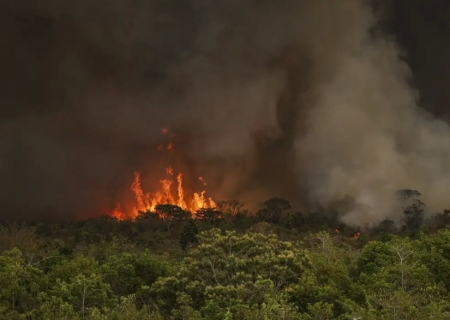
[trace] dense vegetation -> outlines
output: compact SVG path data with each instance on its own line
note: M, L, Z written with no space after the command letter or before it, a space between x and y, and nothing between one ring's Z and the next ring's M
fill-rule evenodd
M446 228L450 221L450 210L424 220L422 203L409 194L402 193L404 218L400 224L387 220L374 227L362 229L340 223L336 216L325 212L306 215L291 210L290 202L277 198L266 201L263 208L252 215L237 201L220 202L218 208L198 211L195 220L177 206L159 206L155 213L141 213L135 221L122 221L109 217L104 217L71 223L43 224L4 224L0 230L0 319L142 319L343 319L450 319L450 230Z

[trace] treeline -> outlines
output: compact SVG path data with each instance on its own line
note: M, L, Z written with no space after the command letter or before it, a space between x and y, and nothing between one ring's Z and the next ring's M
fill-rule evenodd
M341 223L336 216L325 212L306 215L292 210L288 201L278 198L269 199L258 212L251 214L237 201L219 202L218 208L201 210L194 216L170 205L159 206L155 212L142 212L135 221L121 221L107 216L73 223L37 224L5 224L0 227L0 319L127 319L334 319L450 319L450 228L450 210L426 219L423 214L423 203L413 200L418 194L403 194L403 219L401 224L386 220L374 227L362 229Z

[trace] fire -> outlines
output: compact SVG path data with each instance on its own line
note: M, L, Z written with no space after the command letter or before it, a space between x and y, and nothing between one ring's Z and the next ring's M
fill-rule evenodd
M176 177L177 186L176 191L176 195L174 195L173 188L174 181L172 177L173 175L173 169L169 166L166 171L167 178L160 180L161 190L154 193L144 193L141 186L141 182L140 173L136 172L134 180L131 186L131 189L134 193L136 204L133 210L132 215L127 217L134 219L140 212L155 212L156 205L165 204L177 205L184 210L191 211L194 215L197 210L204 208L213 208L217 206L212 197L205 197L206 191L197 192L193 193L191 201L187 201L185 198L185 192L183 186L183 177L182 173L178 173ZM111 214L111 215L119 219L123 219L128 216L122 212L119 205Z
M122 211L120 203L117 203L117 204L116 208L112 211L110 215L120 220L122 220L126 218L126 214Z
M167 204L179 206L184 210L189 211L194 215L199 209L216 207L216 204L211 197L206 197L206 191L193 192L190 197L187 197L186 191L183 186L183 175L180 171L175 174L173 167L169 166L165 169L165 178L159 181L161 187L160 190L153 193L144 192L142 188L141 175L139 172L135 172L133 181L130 188L134 194L135 202L131 213L124 213L119 202L116 207L109 215L121 220L128 218L135 219L140 212L155 212L156 206L163 204ZM158 147L159 152L165 149L174 153L174 146L171 141L164 149L162 143ZM161 131L171 137L176 136L173 133L169 134L169 129L165 128ZM206 186L206 183L202 177L197 178L202 182L203 186Z
M353 237L353 238L357 240L360 236L361 234L362 233L358 232L354 234Z
M178 206L182 208L186 208L187 207L186 203L184 199L184 191L182 185L182 175L180 172L177 176L177 180L178 186L177 190L178 192Z

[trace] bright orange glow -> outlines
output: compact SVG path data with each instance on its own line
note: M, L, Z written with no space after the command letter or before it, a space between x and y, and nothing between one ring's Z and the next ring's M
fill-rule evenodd
M147 193L142 190L141 176L139 172L135 172L133 181L130 188L134 195L135 203L131 212L125 213L121 208L120 204L109 214L120 220L127 219L135 219L140 212L154 212L157 205L165 204L176 205L180 207L184 210L190 211L194 217L197 210L205 208L213 208L217 205L211 197L206 197L206 191L190 192L183 187L183 175L180 171L175 174L173 167L169 166L165 169L165 178L159 181L161 187L160 190L153 193ZM171 141L165 149L174 153L174 146ZM163 146L162 144L158 146L158 151L163 151ZM205 186L207 185L203 178L198 178ZM165 127L161 132L166 133L170 131ZM176 175L176 186L174 179Z
M361 234L362 233L358 232L354 234L353 237L353 238L357 240L360 236Z
M120 203L118 203L116 207L111 213L110 215L119 220L121 220L126 218L126 214L122 211Z
M182 175L180 172L177 176L178 188L177 187L178 195L178 203L177 205L182 208L187 208L186 201L185 203L184 196L184 192L182 184Z
M183 187L183 177L182 173L178 173L176 178L177 182L177 191L175 197L173 190L173 169L170 167L166 169L166 174L171 177L160 180L161 190L154 193L144 193L141 187L140 173L136 172L131 188L135 196L136 204L133 209L132 214L127 214L123 213L119 204L116 209L110 214L120 220L127 218L127 217L133 219L141 212L155 212L156 205L165 204L177 205L184 210L190 211L195 216L196 211L203 208L212 208L216 207L215 201L210 197L205 197L206 191L195 192L192 194L191 201L187 201L185 198L185 191Z

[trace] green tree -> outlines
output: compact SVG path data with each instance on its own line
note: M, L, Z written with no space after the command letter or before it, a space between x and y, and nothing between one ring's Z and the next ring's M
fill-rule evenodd
M297 282L308 263L308 258L298 244L279 240L273 235L266 236L259 233L238 234L234 232L222 232L216 229L211 230L198 234L199 244L195 249L190 251L182 262L176 275L172 277L161 278L153 285L152 290L158 298L162 309L168 311L174 308L178 310L187 307L191 307L195 310L201 310L207 319L223 319L228 309L233 315L246 306L257 304L259 309L264 299L264 293L257 284L258 281L269 280L273 283L274 290L279 291L287 290L288 287Z
M61 297L64 302L72 306L83 320L93 307L102 308L114 306L114 302L111 289L109 285L103 282L101 275L93 273L89 275L79 274L68 281L62 281L58 279L50 294L53 297Z
M39 307L38 296L41 290L47 290L47 277L42 271L31 265L25 263L25 258L19 249L15 249L7 251L0 255L0 312L1 318L8 319L22 319L33 314L34 310Z
M424 253L418 240L413 240L396 236L386 243L369 244L372 254L368 255L363 251L362 255L367 263L362 263L363 267L358 281L363 285L367 294L372 314L374 318L397 319L431 319L427 314L432 306L437 307L434 313L437 317L445 313L444 307L447 296L444 286L436 282L428 268L422 262ZM373 253L375 248L379 255Z
M367 306L367 300L366 295L362 287L352 279L350 266L355 264L357 256L354 256L352 251L335 246L329 233L325 232L319 232L308 236L307 240L311 247L308 253L310 261L309 267L302 275L299 282L292 287L290 293L291 299L302 313L307 314L315 319L317 318L330 319L346 319ZM325 303L322 310L319 303ZM331 315L327 308L331 308Z
M147 251L145 251L139 254L126 253L110 256L108 262L101 266L101 272L106 283L110 285L115 295L120 299L132 295L139 305L142 306L149 302L150 296L150 286L161 276L166 276L169 272L168 263Z

